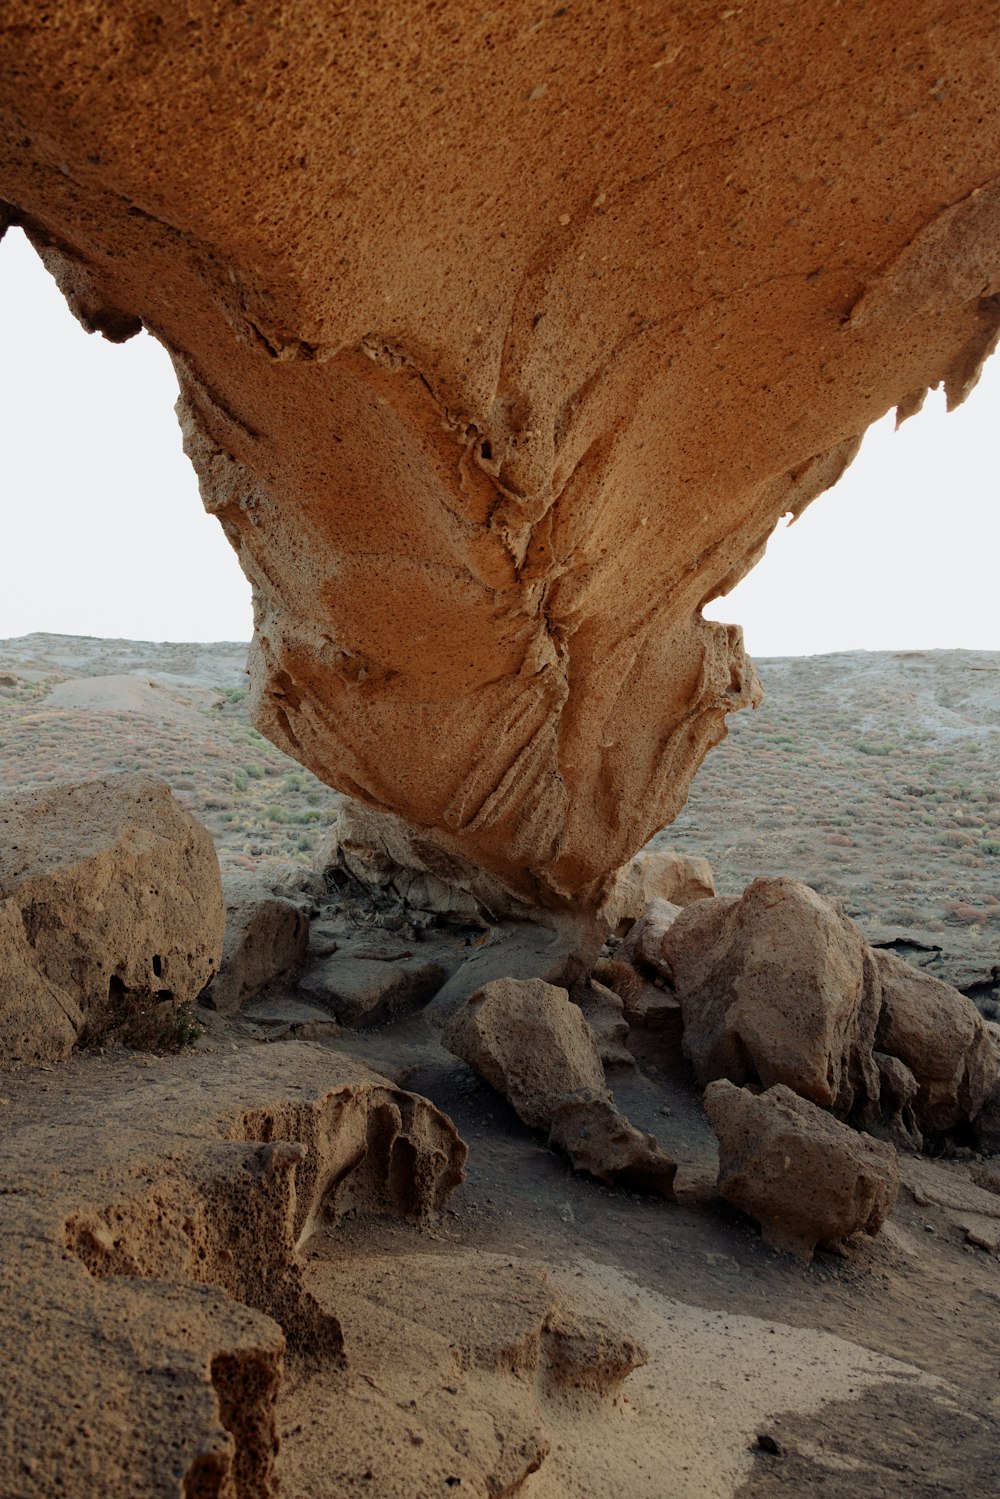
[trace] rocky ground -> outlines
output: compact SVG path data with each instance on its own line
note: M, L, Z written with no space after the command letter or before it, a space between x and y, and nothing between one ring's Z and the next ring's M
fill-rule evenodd
M898 1202L881 1233L807 1262L767 1247L756 1224L718 1194L718 1151L670 1010L600 1031L604 1074L619 1111L676 1162L676 1199L580 1173L446 1045L449 1016L482 979L514 971L524 955L525 933L403 926L310 877L298 837L325 838L337 798L250 734L241 700L241 647L151 646L41 637L0 645L0 770L11 789L138 767L163 776L212 831L224 871L258 882L301 867L298 909L312 917L295 968L248 1001L199 1010L202 1035L175 1055L109 1044L0 1074L5 1340L23 1348L17 1398L0 1397L0 1494L173 1493L193 1461L206 1494L282 1494L412 1499L455 1493L525 1495L527 1499L754 1499L766 1495L958 1499L992 1492L1000 1462L1000 1374L995 1333L1000 1296L1000 1178L995 1164L959 1142L936 1143L934 1160L902 1151ZM757 874L794 874L843 897L869 936L907 934L911 956L939 967L996 962L989 760L998 728L996 658L953 654L953 685L936 654L913 691L929 741L904 739L901 679L927 657L861 656L763 664L770 700L709 761L671 843L710 855L721 890L736 892ZM288 1342L277 1405L278 1461L261 1435L279 1370L277 1322ZM120 1469L81 1480L92 1444L115 1452ZM230 1488L221 1475L230 1432L245 1460ZM925 804L934 824L917 859L911 819ZM902 922L893 870L906 871L913 922ZM76 1375L53 1396L51 1348ZM271 818L270 808L322 815L300 825ZM448 1120L468 1147L464 1182L454 1187L461 1150ZM560 970L561 952L538 952L530 962Z
M934 651L857 653L760 661L766 698L759 710L731 715L729 738L707 757L679 820L652 842L708 856L721 894L738 893L758 874L788 874L843 902L871 941L890 944L985 1002L997 994L1000 960L1000 653ZM223 869L267 869L273 862L313 863L340 798L251 727L246 709L246 646L238 643L160 644L38 634L0 642L0 791L122 770L142 770L161 776L213 835Z

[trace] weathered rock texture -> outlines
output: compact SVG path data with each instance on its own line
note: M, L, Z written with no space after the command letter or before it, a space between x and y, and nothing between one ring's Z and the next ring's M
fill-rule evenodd
M99 1036L156 1005L194 999L215 973L221 957L225 914L218 863L210 834L173 798L167 785L151 777L123 774L97 781L73 783L22 794L0 802L0 1061L64 1057L80 1037Z
M887 1127L894 1138L920 1148L924 1135L940 1136L975 1123L997 1076L997 1059L989 1033L974 1004L959 991L891 955L873 952L841 908L795 880L761 878L751 883L741 897L702 901L673 917L656 944L644 949L652 965L672 984L684 1017L684 1047L703 1085L721 1077L738 1084L785 1084L802 1097L869 1128Z
M0 1337L17 1355L17 1379L0 1387L0 1487L29 1499L57 1494L205 1495L228 1499L261 1499L276 1493L276 1405L286 1343L297 1355L342 1364L344 1339L339 1319L305 1286L297 1246L345 1211L420 1219L437 1211L462 1178L465 1150L450 1121L426 1100L397 1088L362 1065L324 1049L294 1043L272 1048L211 1055L163 1064L168 1076L154 1081L133 1063L92 1063L84 1079L63 1073L58 1094L34 1096L27 1118L8 1122L0 1146ZM117 1071L97 1110L86 1078L102 1067Z
M868 424L894 405L905 415L942 379L954 404L970 389L1000 320L1000 17L988 0L933 0L832 10L824 0L646 11L591 0L542 10L525 0L483 11L459 1L377 12L307 3L270 13L200 1L154 13L140 0L52 8L9 0L0 32L0 219L23 224L84 325L123 340L145 323L171 350L182 385L181 420L208 509L219 517L255 589L254 701L259 725L340 789L400 814L534 903L598 902L608 874L675 815L701 757L724 733L724 715L759 693L737 628L706 623L699 612L758 559L772 525L837 480Z
M810 1260L816 1247L839 1250L850 1236L860 1230L874 1236L892 1211L899 1191L899 1170L894 1148L851 1129L780 1083L758 1096L727 1081L716 1081L705 1090L705 1107L718 1138L720 1151L719 1190L726 1199L760 1222L765 1241L782 1250Z
M882 996L874 957L858 930L842 911L798 881L764 878L753 881L741 897L701 901L681 912L664 933L660 948L664 973L672 980L684 1015L684 1047L702 1084L723 1076L736 1083L786 1084L804 1097L843 1116L879 1093L878 1071L871 1057Z
M226 910L225 934L220 973L211 986L210 1003L217 1011L232 1014L276 979L294 972L304 961L309 935L309 920L303 910L293 901L273 893L262 883L250 877L229 875L223 882Z
M620 870L601 909L602 920L609 928L626 934L640 921L651 902L668 903L680 908L715 895L714 879L710 863L703 857L683 854L671 849L642 850Z
M577 1493L551 1474L550 1457L566 1439L558 1423L562 1401L578 1402L588 1421L602 1426L615 1406L623 1380L647 1358L635 1337L607 1320L582 1313L541 1267L519 1257L480 1254L451 1245L448 1254L374 1255L318 1258L307 1265L307 1283L320 1302L336 1307L343 1327L347 1369L342 1377L319 1379L296 1392L297 1417L282 1450L282 1494L349 1494L363 1485L395 1499L453 1493L500 1497L529 1492L528 1477L540 1469L538 1492L558 1496Z
M877 1032L877 1046L906 1066L918 1084L911 1106L920 1131L939 1135L976 1119L997 1077L997 1063L993 1046L982 1018L973 1002L955 988L887 953L875 953L881 982L882 1003Z
M676 1164L659 1146L654 1137L635 1128L620 1112L607 1091L598 1043L582 1012L563 989L539 980L502 979L485 984L453 1018L442 1036L445 1044L509 1101L521 1119L531 1127L550 1130L550 1141L566 1151L575 1167L610 1183L618 1181L672 1198Z

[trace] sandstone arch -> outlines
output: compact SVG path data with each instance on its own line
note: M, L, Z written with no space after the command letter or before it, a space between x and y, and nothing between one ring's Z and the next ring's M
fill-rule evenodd
M892 406L909 415L929 385L944 381L953 403L969 390L1000 326L1000 30L995 7L976 0L919 0L900 8L769 1L732 7L509 3L481 13L457 1L376 11L193 1L158 14L136 0L106 11L88 2L48 12L11 0L0 31L0 221L23 224L84 324L120 340L144 324L170 348L182 385L180 415L207 507L218 515L255 589L254 706L260 727L330 782L414 822L446 850L484 867L520 896L549 907L596 904L610 872L677 812L703 753L724 734L724 717L760 691L737 629L705 623L699 610L751 567L779 514L800 509L841 474L867 425Z

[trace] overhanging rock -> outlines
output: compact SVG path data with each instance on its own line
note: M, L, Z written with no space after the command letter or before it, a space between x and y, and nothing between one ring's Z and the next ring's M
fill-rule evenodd
M0 24L0 196L25 228L85 325L121 340L144 324L171 350L182 385L180 416L208 509L218 516L255 590L254 711L261 728L325 779L374 806L394 811L534 904L597 906L609 873L677 813L701 757L724 733L724 716L760 692L737 628L704 622L701 606L729 589L758 557L777 518L800 509L841 474L867 425L894 405L906 415L942 380L953 404L970 389L1000 320L1000 16L986 0L917 0L905 7L763 2L730 7L512 3L486 11L452 0L431 8L258 7L198 0L154 14L142 3L39 8L11 0Z

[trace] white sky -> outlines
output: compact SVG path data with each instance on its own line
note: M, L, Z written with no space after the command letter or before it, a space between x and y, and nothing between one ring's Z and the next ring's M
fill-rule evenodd
M0 434L3 443L0 578L0 638L37 631L160 640L248 639L252 630L249 588L216 521L203 512L173 410L177 386L166 354L145 333L119 347L83 333L21 233L10 230L0 247ZM1000 359L992 361L966 406L946 418L940 393L929 397L925 411L893 433L891 415L872 429L857 460L837 488L814 503L793 527L778 527L762 563L734 592L705 611L710 617L743 623L750 653L760 656L847 650L953 647L1000 649L1000 517L994 431L1000 400Z

